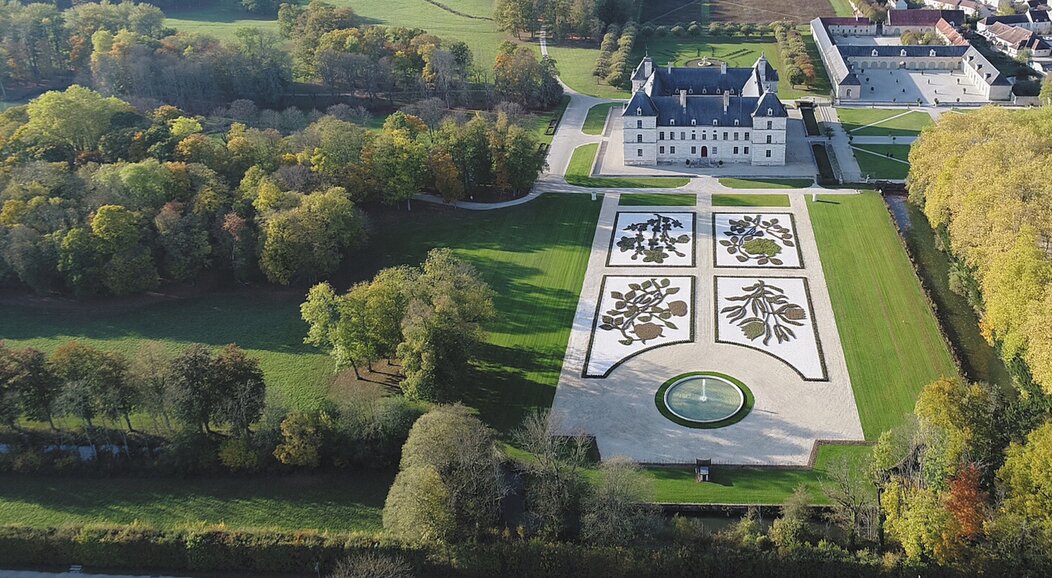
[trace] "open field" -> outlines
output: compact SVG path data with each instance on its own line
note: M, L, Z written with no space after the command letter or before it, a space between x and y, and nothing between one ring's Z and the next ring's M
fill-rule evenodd
M476 18L470 18L449 12L423 0L403 0L396 2L381 0L331 0L331 4L338 6L350 6L367 23L372 24L423 29L441 38L465 41L471 49L476 62L488 69L492 67L498 46L507 36L498 30L492 20L492 2L488 0L459 0L452 4L455 9ZM165 23L180 30L203 32L225 39L233 38L234 32L239 26L254 26L277 31L277 19L265 20L254 19L247 12L227 7L211 7L200 9L172 11Z
M932 120L929 114L919 111L905 111L897 109L837 108L837 114L845 130L853 136L917 136L924 127L932 124Z
M874 145L866 144L864 145L852 145L854 154L859 167L863 174L868 174L871 178L882 179L905 179L909 170L909 164L905 161L908 157L910 145Z
M300 318L298 307L306 291L258 289L145 306L133 311L89 304L70 310L43 311L19 306L0 306L0 339L13 347L35 347L49 352L64 342L74 339L86 344L131 355L145 342L153 340L163 343L174 354L192 343L202 343L214 348L235 342L258 360L268 382L270 400L297 408L316 408L327 399L333 375L333 363L328 356L301 342L307 328Z
M640 8L639 23L655 26L663 25L672 26L678 24L684 24L694 21L702 22L702 6L706 0L642 0Z
M770 23L774 21L787 19L797 23L806 23L818 16L832 16L836 14L829 0L801 0L797 2L781 2L775 3L764 0L701 0L704 5L705 23L710 21L744 23Z
M898 235L880 196L873 191L858 195L821 197L817 203L808 199L808 206L849 371L855 398L866 439L873 440L882 432L901 423L904 417L912 413L918 393L923 386L940 377L955 377L957 371Z
M684 186L689 183L689 179L680 177L590 177L591 168L598 150L599 144L593 143L577 147L574 151L565 175L565 179L568 184L585 187L600 188L606 187L613 188L672 188Z
M830 3L836 16L845 17L849 17L854 16L854 10L849 0L829 0Z
M593 106L588 111L582 130L585 134L594 135L598 135L602 134L610 109L616 106L620 107L621 103L606 103Z
M619 206L696 206L696 194L622 194L619 198Z
M936 248L935 235L922 211L904 200L899 200L907 212L909 227L903 227L908 244L937 306L940 320L956 346L971 379L1011 388L1012 384L1011 377L996 350L981 337L977 316L964 297L952 292L949 287L948 277L950 265L947 255Z
M720 178L719 183L726 187L740 189L781 189L804 188L811 186L813 183L813 179L794 179L790 178L776 179L751 179L729 178Z
M208 524L222 524L231 529L325 530L342 532L359 531L377 532L382 529L382 506L394 476L394 472L368 472L341 476L286 476L282 477L170 479L166 478L91 478L8 475L0 477L0 523L37 527L58 527L75 524L142 524L159 529L167 529Z
M564 83L576 91L586 95L609 99L627 99L631 96L630 92L609 85L593 76L594 65L599 54L598 45L594 43L580 43L564 42L560 44L548 44L548 53L556 62L560 77ZM540 54L539 46L536 53Z
M800 485L806 488L812 504L825 504L829 503L821 488L821 484L829 467L842 460L850 462L867 459L870 450L869 446L825 445L820 448L814 469L732 468L713 467L712 481L708 483L696 483L693 471L688 469L650 468L645 471L652 480L655 501L669 503L769 504L782 504Z
M789 196L782 194L713 194L712 201L713 206L746 207L790 207Z
M650 38L643 42L637 42L636 48L633 54L633 61L638 62L645 54L648 49L657 64L670 63L674 66L685 66L688 61L707 56L717 58L727 63L731 67L752 67L760 56L764 55L773 67L784 74L784 68L777 45L773 37L723 37L713 38L706 36L700 39L691 37L685 38L664 37L660 38ZM809 32L801 31L816 69L816 85L808 87L792 87L784 78L779 83L778 95L782 100L787 100L812 96L827 96L830 89L828 78L815 48Z

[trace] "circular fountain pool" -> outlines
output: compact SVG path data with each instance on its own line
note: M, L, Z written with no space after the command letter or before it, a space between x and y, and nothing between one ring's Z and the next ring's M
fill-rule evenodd
M668 381L660 388L655 400L665 416L679 424L691 427L722 427L737 422L751 409L752 397L744 385L728 376L712 373L694 373L678 376Z

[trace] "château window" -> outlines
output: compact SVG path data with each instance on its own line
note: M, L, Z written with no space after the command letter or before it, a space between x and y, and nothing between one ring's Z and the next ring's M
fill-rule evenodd
M696 146L692 146L691 149L691 154L693 155L697 153L697 148Z
M694 126L696 126L697 122L696 119L692 119L691 121L691 125Z
M674 119L670 119L670 126L675 126L675 121Z
M675 154L675 148L674 146L670 146L670 154Z
M636 137L637 140L635 141L638 143L642 143L643 141L643 135L641 134L637 134Z
M712 121L713 126L718 126L718 119L713 119L713 123Z
M749 153L749 147L745 146L743 150L744 154L748 155Z
M770 130L773 128L773 121L768 120L766 126L767 129Z
M664 131L660 131L659 134L659 140L664 140L665 136L665 135Z
M636 128L639 129L643 128L643 124L641 120L637 120L636 123Z
M766 143L768 144L772 144L772 135L767 135L766 138Z
M641 107L637 107L636 112L637 116L641 116L642 115L642 111Z
M722 135L722 140L727 141L725 140L729 140L728 137L729 132L724 131Z
M660 154L664 154L665 152L665 148L666 147L663 146L659 147L659 152Z
M739 148L740 147L737 146L733 147L733 154L737 155L738 153L739 155Z
M739 134L736 130L734 133L734 140L739 140Z
M773 110L772 108L768 108L767 110L767 114L768 116L772 116L773 114Z
M669 133L669 140L675 140L675 133L671 131Z
M765 157L770 158L771 158L771 150L766 150L765 153Z
M642 157L643 155L643 149L637 149L637 157Z
M685 137L685 133L686 132L682 131L680 133L680 140L686 140Z
M734 121L734 126L739 126L739 121L740 120L736 119Z
M744 135L744 140L750 140L750 134L749 132L745 132Z
M712 155L715 156L717 155L718 150L716 146L713 146L712 149Z

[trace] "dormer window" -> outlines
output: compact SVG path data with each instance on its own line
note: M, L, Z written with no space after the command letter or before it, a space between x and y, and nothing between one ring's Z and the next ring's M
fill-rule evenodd
M670 119L669 124L670 122L670 126L675 126L675 119Z
M707 94L707 88L705 87L703 87L702 92L702 94Z
M718 126L718 119L713 119L713 123L712 121L713 126Z
M930 57L934 57L936 56L936 52L934 49L930 49L929 54Z
M740 122L739 119L735 119L734 122L734 126L739 126Z
M697 122L696 119L692 119L691 122L691 126L696 126Z
M907 53L905 49L901 49L900 52L900 56L902 57L906 57L907 55Z
M877 49L873 49L871 53L871 56L876 57L878 56L878 52Z
M642 115L642 111L641 107L637 107L636 112L637 116L641 116Z
M688 90L688 94L693 94L693 89L691 86Z
M773 116L773 110L772 108L768 108L767 111L767 116Z

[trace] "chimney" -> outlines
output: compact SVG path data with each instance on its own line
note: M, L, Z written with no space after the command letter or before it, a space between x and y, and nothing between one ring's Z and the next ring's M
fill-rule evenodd
M668 63L667 64L667 74L671 74L672 70L672 63L670 62Z
M643 59L643 70L645 78L649 78L653 71L653 60L648 56Z
M726 115L729 107L730 101L730 93L727 89L723 93L723 110Z
M725 61L721 63L721 75L726 75L727 73L727 65Z
M686 111L687 103L687 89L681 89L679 93L679 97L681 107Z

